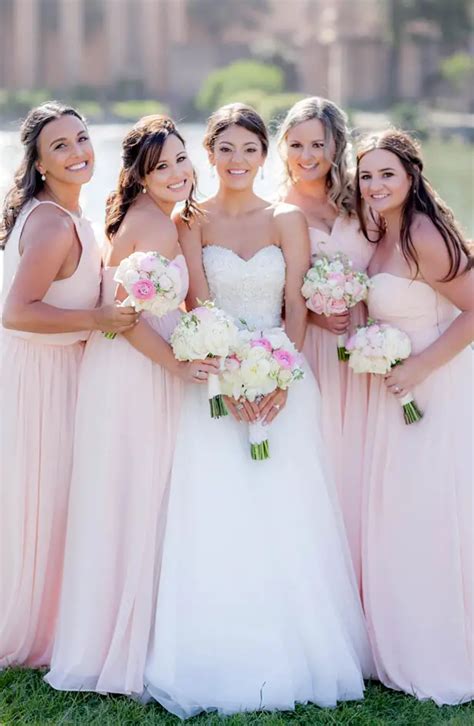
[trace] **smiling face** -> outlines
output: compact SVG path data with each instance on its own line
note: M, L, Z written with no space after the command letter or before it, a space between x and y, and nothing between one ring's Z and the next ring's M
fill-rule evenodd
M402 207L410 191L412 181L397 155L390 151L383 149L373 149L365 154L360 160L358 166L358 177L361 194L366 203L381 215Z
M44 126L38 138L38 159L36 166L39 173L46 175L46 180L51 179L61 183L82 185L90 180L93 173L94 159L94 153L87 129L80 119L72 115L64 115L59 118L52 120Z
M289 175L293 182L303 181L308 182L324 179L330 171L331 165L335 152L335 145L332 139L328 144L325 139L325 131L323 123L318 119L311 119L297 124L290 128L286 137L286 155Z
M265 160L262 144L258 136L244 127L232 124L217 136L213 150L209 152L209 161L215 167L222 184L227 187L237 190L251 188L258 170L263 164Z
M193 181L193 168L182 141L172 132L166 139L163 145L159 160L154 169L145 176L143 183L148 192L158 201L174 204L186 200L190 194Z

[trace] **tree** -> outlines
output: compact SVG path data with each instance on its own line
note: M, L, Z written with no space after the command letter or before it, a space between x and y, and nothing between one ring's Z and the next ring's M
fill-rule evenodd
M237 93L245 91L246 96L251 91L261 91L264 95L278 94L284 90L284 75L281 69L275 66L263 64L252 60L241 60L210 73L199 91L196 101L196 107L202 112L210 112L224 103L235 100Z

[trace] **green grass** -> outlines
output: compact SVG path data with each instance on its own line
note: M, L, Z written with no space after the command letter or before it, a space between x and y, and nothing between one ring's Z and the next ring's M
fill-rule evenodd
M54 691L43 682L41 673L30 670L11 669L0 673L0 726L134 726L178 726L181 722L154 703L144 706L122 696L101 696L84 693L63 693ZM320 709L314 706L298 707L295 712L239 714L225 719L216 715L201 715L190 722L197 726L283 726L287 724L294 726L436 726L440 725L463 726L474 723L474 704L439 708L433 702L420 702L413 698L386 689L378 684L373 683L368 686L364 702L345 703L334 709Z
M472 201L474 197L474 144L469 144L454 140L447 142L433 139L422 143L422 149L426 175L439 194L450 207L469 238L474 239L474 214Z

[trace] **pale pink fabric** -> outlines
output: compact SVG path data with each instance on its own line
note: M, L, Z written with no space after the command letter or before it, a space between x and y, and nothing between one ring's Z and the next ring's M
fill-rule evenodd
M357 580L361 585L361 559L360 528L362 485L362 467L368 396L368 376L353 374L346 362L339 362L337 356L337 336L329 331L309 323L306 335L304 353L319 384L321 394L322 430L324 439L333 467L341 507ZM357 220L338 217L330 234L315 228L310 228L312 254L326 254L330 256L338 252L344 253L351 259L354 269L365 272L375 248L361 234ZM366 307L361 303L351 310L351 331L366 321Z
M11 664L44 665L49 662L61 583L67 504L71 469L73 428L79 368L87 332L44 335L2 329L0 334L0 668ZM83 248L79 264L72 277L52 283L43 300L56 307L85 309L94 307L98 299L100 284L100 256L89 221L71 216ZM20 260L18 245L23 227L29 215L41 202L33 199L21 213L7 243L4 260L3 300L8 293Z
M153 615L166 508L167 491L181 400L181 381L134 349L122 335L110 340L95 332L89 340L84 356L79 390L63 590L51 671L45 679L56 689L140 694L143 689L143 674ZM160 319L147 315L148 322L165 338L169 337L181 314L177 309ZM113 281L114 267L104 272L104 292L106 301L113 300L116 285ZM184 256L175 259L182 269L184 300L188 282Z
M472 401L472 350L468 348L432 374L411 392L425 416L422 420L409 426L404 423L400 403L387 390L381 376L372 376L369 398L363 517L363 594L378 675L387 686L424 698L431 698L439 704L454 704L474 698L473 647L473 553L472 444L473 424ZM413 281L380 272L372 278L374 287L369 294L369 315L404 330L411 338L414 354L418 353L439 337L458 312L451 303L422 281Z

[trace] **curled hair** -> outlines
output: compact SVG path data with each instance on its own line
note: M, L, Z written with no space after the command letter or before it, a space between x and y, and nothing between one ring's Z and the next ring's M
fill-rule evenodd
M424 175L419 144L407 133L396 129L390 129L379 134L369 135L361 140L358 147L355 197L356 195L356 210L362 231L367 239L377 243L382 239L385 233L385 225L383 217L376 218L371 215L377 230L377 239L371 240L368 235L365 209L360 188L359 172L361 159L370 151L380 149L389 151L397 156L411 180L411 187L403 204L400 234L400 244L402 253L409 266L415 268L415 278L419 273L419 260L411 235L411 229L416 213L427 215L443 238L449 258L449 269L446 275L441 281L447 282L455 278L459 273L464 255L468 258L463 272L472 266L472 259L467 244L451 210L438 195Z
M352 176L349 170L350 166L350 153L349 132L346 114L335 104L324 98L315 96L303 99L297 102L288 112L280 127L277 139L277 146L285 166L284 181L284 186L288 187L291 183L291 178L288 167L287 160L286 145L288 132L294 127L306 121L317 119L322 123L324 130L325 143L324 152L325 157L331 162L331 167L326 179L326 186L329 200L337 211L349 215L353 210L353 191ZM329 146L333 139L335 147L334 158L329 159Z
M165 142L169 136L174 135L185 145L184 139L178 131L172 119L163 115L151 115L143 118L128 132L122 143L122 165L119 175L117 187L108 197L106 205L106 234L109 239L117 233L127 212L144 187L143 181L147 174L151 173L159 163ZM181 215L182 219L189 225L194 215L199 211L193 196L196 184L196 175L194 179L189 196L186 200Z
M85 124L85 120L78 111L57 101L50 101L32 109L22 123L20 131L20 139L24 149L23 158L14 176L14 182L5 198L0 225L0 248L4 248L17 219L24 206L43 189L44 183L36 166L38 159L38 139L44 127L52 121L68 115L76 117Z
M205 149L210 152L214 151L215 144L218 136L228 128L233 125L239 126L255 134L259 139L261 143L263 154L266 156L268 152L269 142L267 129L263 120L259 114L250 106L240 103L233 103L221 107L217 110L209 117L203 142Z

